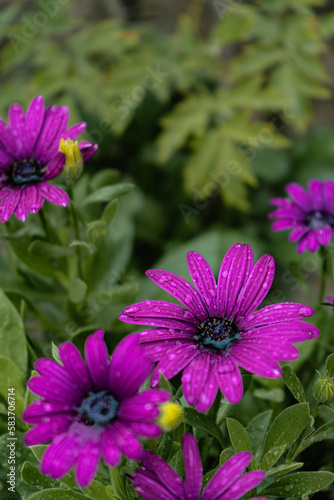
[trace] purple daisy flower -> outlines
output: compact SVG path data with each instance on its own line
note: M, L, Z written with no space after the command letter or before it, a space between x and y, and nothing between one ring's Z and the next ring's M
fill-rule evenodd
M309 182L309 193L297 183L292 183L287 186L286 190L292 199L280 198L272 199L270 203L279 207L269 215L270 218L277 219L272 226L272 230L277 231L288 229L292 229L288 239L292 242L298 241L297 252L302 253L308 249L311 252L316 252L320 246L327 246L331 241L334 229L334 181L330 180L322 181L314 179Z
M257 486L265 478L265 472L260 470L249 472L243 475L242 474L252 459L252 454L246 451L238 453L225 462L214 475L201 493L203 472L199 449L193 434L184 434L182 441L185 471L185 483L181 478L161 457L148 450L144 451L141 462L144 469L138 468L134 477L134 489L146 500L236 500ZM267 500L263 498L254 498L250 500Z
M44 108L44 101L42 96L37 96L31 101L26 115L19 104L13 104L9 110L9 126L0 118L0 222L6 222L14 212L18 219L24 221L29 213L35 213L39 211L46 199L58 205L66 206L69 202L69 197L62 189L47 182L58 176L62 171L65 161L65 155L59 149L61 139L75 139L87 127L85 122L78 123L66 129L70 110L65 106L58 107L54 105ZM84 162L96 153L98 145L88 142L80 142L79 146Z
M159 415L160 410L157 405L170 399L170 393L161 389L148 389L138 394L138 390L152 369L153 363L144 354L139 344L139 336L135 334L129 335L116 348L110 361L102 330L98 330L87 338L85 346L85 363L76 347L70 341L59 345L59 353L62 365L50 359L42 358L35 363L35 369L41 376L31 378L28 383L29 389L43 399L34 402L23 411L23 419L26 423L36 425L25 434L25 443L29 446L52 441L41 459L41 472L55 479L62 478L74 465L76 480L79 486L86 487L91 483L97 471L101 455L108 466L115 467L120 463L122 454L132 460L139 460L142 454L142 446L137 436L156 438L161 434L161 429L154 421Z
M182 370L183 393L189 405L195 405L199 413L208 410L215 399L218 387L231 403L239 403L243 393L242 379L238 365L257 375L273 378L281 377L282 371L277 360L286 361L296 359L300 353L291 343L318 337L319 329L299 319L314 315L314 309L303 304L286 302L267 306L253 313L268 292L274 278L274 259L269 255L262 256L254 267L252 248L248 245L235 244L228 251L222 263L217 284L211 268L202 256L195 252L188 252L187 259L189 270L197 291L186 281L173 273L156 269L148 270L146 274L153 281L180 301L186 308L167 302L149 300L126 307L119 317L122 321L158 327L140 333L140 339L147 354L155 361L159 361L152 375L151 386L156 387L159 383L159 371L169 380Z

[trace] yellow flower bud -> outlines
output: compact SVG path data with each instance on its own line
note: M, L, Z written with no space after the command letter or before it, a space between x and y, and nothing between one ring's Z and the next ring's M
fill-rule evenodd
M71 183L77 180L80 176L82 172L83 168L83 162L81 153L78 145L78 141L74 141L68 138L66 140L62 139L61 140L59 148L59 151L65 154L66 158L65 165L64 164L62 175L65 181Z
M328 377L327 373L323 376L319 376L319 377L316 381L313 386L313 394L315 398L316 399L321 402L325 402L334 398L334 384L333 379Z
M179 404L172 402L167 402L160 405L160 414L157 420L158 425L165 431L170 431L179 425L183 420L183 408Z

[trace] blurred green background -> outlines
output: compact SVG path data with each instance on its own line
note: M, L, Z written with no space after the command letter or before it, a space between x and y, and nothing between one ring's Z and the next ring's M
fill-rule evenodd
M187 277L185 258L187 250L194 249L203 253L216 272L228 247L237 241L251 243L257 256L269 252L275 257L279 270L270 300L277 301L305 298L298 280L301 276L317 283L317 256L297 256L295 244L288 243L288 233L272 233L268 218L270 198L285 195L285 185L292 180L306 185L310 178L334 178L333 65L334 8L329 0L262 0L248 1L216 0L160 1L146 0L110 1L41 0L22 3L1 1L0 92L0 114L5 120L10 104L17 102L26 107L35 94L43 94L47 104L64 104L70 106L71 124L81 119L87 122L86 139L99 142L99 152L89 163L76 188L78 198L91 181L91 175L105 168L137 188L121 200L119 212L107 236L113 242L112 271L105 257L97 262L94 293L122 280L130 282L141 279L137 299L165 297L142 273L149 267L163 267ZM108 314L102 326L117 318L118 304L111 316L108 302ZM103 184L108 178L101 178L98 184ZM82 322L90 323L82 314Z

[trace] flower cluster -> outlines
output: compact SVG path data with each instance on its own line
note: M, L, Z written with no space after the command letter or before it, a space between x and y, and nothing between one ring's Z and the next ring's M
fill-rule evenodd
M134 304L124 309L118 318L129 323L154 326L154 328L140 333L140 339L147 354L158 363L152 375L151 386L156 387L159 383L159 372L169 379L182 370L183 393L188 403L201 412L208 410L214 401L218 388L231 403L239 403L243 393L242 379L238 365L255 374L271 378L281 377L282 373L278 360L287 361L296 359L300 352L291 344L319 336L319 329L301 320L314 314L314 309L303 304L286 302L267 306L254 312L269 291L274 277L274 259L269 255L263 255L254 266L252 248L246 244L235 244L229 249L222 263L217 283L210 267L203 257L194 251L187 254L188 267L197 291L184 279L170 272L157 269L147 270L148 277L182 303L185 307L162 301L148 301Z

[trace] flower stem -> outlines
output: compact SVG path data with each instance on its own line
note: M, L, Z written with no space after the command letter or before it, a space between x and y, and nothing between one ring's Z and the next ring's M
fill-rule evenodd
M319 297L319 303L323 302L326 291L326 289L327 275L332 276L332 268L330 256L326 248L322 248L321 254L322 258L322 267L320 284Z
M70 207L72 220L73 224L75 239L79 241L80 241L80 233L79 222L74 205L74 196L72 186L72 184L69 184L68 189L69 194L70 198ZM76 246L76 250L78 263L78 273L79 277L83 280L84 273L83 271L81 255L81 250L80 246Z

